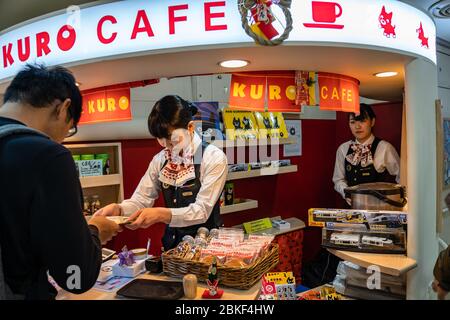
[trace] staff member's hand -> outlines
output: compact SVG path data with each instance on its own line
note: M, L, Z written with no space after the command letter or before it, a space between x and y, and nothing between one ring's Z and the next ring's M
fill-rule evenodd
M119 204L113 203L102 208L95 212L93 216L121 216L122 214L122 209Z
M352 203L351 198L345 198L345 201L349 204L347 205L352 206Z
M97 216L91 218L88 223L89 225L93 225L94 226L98 229L99 233L99 238L101 242L102 245L106 244L109 241L114 237L120 232L122 231L122 228L116 223L102 216Z
M172 216L170 209L166 208L148 208L142 209L138 211L129 217L128 221L132 221L131 223L126 225L126 227L132 230L135 230L139 228L147 228L156 223L162 222L167 224L170 223Z

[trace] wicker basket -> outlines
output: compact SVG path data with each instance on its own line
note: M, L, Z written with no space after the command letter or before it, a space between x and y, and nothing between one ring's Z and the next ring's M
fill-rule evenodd
M233 267L218 266L218 271L219 285L231 287L239 289L248 289L261 279L262 275L268 272L278 264L279 261L278 244L271 244L268 249L265 255L256 260L253 264L243 268ZM174 256L175 249L172 249L162 254L163 270L168 276L180 278L187 274L195 274L199 281L206 281L210 265L205 263L187 260Z

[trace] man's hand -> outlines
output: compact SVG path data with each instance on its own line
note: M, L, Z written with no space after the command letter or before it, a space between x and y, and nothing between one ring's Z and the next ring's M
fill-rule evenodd
M96 216L94 217L93 217L89 220L88 224L97 227L97 228L99 232L99 237L102 245L106 244L109 241L120 232L122 231L122 228L116 223L102 216Z
M448 292L441 288L438 281L436 280L434 280L432 284L432 287L433 291L437 293L437 296L439 300L445 300L445 298L448 293Z
M172 217L171 210L167 208L146 208L138 211L129 217L128 221L131 221L131 224L126 225L126 227L132 230L135 230L139 228L147 228L156 223L162 222L167 224L170 223Z
M119 204L113 203L102 208L95 212L93 216L95 217L98 216L121 216L122 214L122 209Z

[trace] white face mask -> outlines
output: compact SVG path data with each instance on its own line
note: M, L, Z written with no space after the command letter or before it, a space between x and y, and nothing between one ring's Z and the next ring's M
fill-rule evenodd
M171 148L172 155L174 159L178 157L184 158L192 156L192 154L193 150L189 150L191 149L192 141L192 137L190 131L186 129L177 129L172 132L171 138L172 150ZM181 151L183 151L181 156L180 156Z

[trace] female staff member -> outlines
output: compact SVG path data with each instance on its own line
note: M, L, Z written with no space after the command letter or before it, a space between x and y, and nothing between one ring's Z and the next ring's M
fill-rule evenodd
M127 215L132 223L126 226L130 229L146 228L160 221L167 224L162 241L165 250L173 248L178 244L185 235L195 236L199 227L216 228L222 225L220 215L219 198L224 186L228 171L227 159L223 151L214 146L203 143L195 131L195 126L191 117L197 112L197 108L192 104L178 96L170 95L162 98L155 104L148 118L149 131L165 149L154 157L131 198L119 204L111 204L98 211L96 215ZM161 191L165 201L166 208L153 206Z
M355 139L341 144L337 151L333 180L335 186L335 190L350 204L350 199L345 199L344 189L349 186L357 185L362 183L379 182L394 180L388 175L396 176L395 181L399 183L399 157L394 147L388 142L375 137L372 133L372 128L374 127L376 115L370 106L366 104L360 104L360 115L356 116L353 112L349 114L349 125L352 133Z

